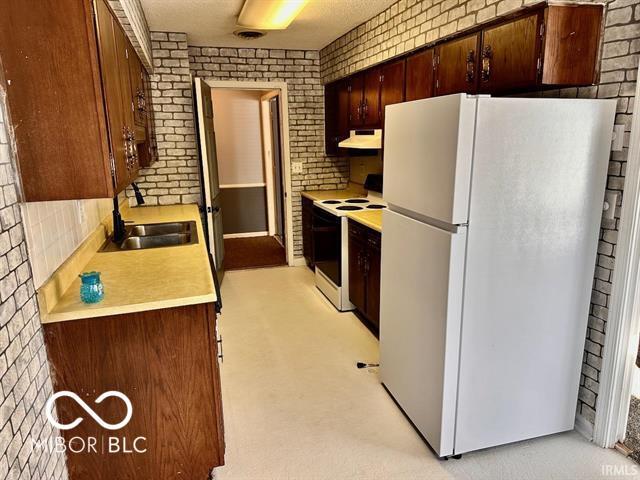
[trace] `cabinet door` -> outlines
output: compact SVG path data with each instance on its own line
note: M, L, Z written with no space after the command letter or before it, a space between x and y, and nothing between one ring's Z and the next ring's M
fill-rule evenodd
M436 47L437 62L436 77L436 95L444 95L456 93L475 93L477 88L477 67L479 40L480 35L479 33L446 42Z
M141 167L150 167L157 159L157 140L155 132L155 122L153 112L153 103L151 93L151 89L150 80L148 74L143 69L142 73L145 96L146 126L146 137L144 142L142 145L138 144L139 163Z
M118 172L118 177L124 181L124 186L119 180L117 190L119 191L135 180L138 174L139 166L137 155L135 136L135 129L133 91L131 83L129 67L129 55L136 55L130 46L124 32L118 25L114 25L114 32L116 43L116 50L118 62L118 73L121 90L121 100L124 118L124 127L120 137L125 144L126 157L127 161L126 168L122 173Z
M364 72L364 85L363 108L363 119L362 126L368 128L379 128L381 125L380 106L381 72L379 68L374 68Z
M325 85L324 92L325 124L325 153L330 156L338 154L338 144L339 140L338 129L338 118L339 114L338 101L338 87L337 82L336 82Z
M433 62L434 52L432 48L407 57L406 62L405 100L410 101L427 98L433 96L434 76L434 67Z
M597 72L598 57L603 11L604 7L600 5L592 5L580 4L578 5L549 5L545 11L545 39L542 80L542 84L553 85L585 85L595 83Z
M361 127L363 120L363 108L364 86L364 74L358 74L349 78L349 128L352 129Z
M381 236L379 232L370 231L367 243L367 258L366 281L367 287L366 304L367 302L366 316L376 328L379 328L380 318L380 290L381 268Z
M348 277L349 281L349 299L360 312L366 315L366 288L365 273L366 251L366 237L362 232L360 227L349 220L349 273Z
M340 141L349 137L350 96L349 87L349 82L346 78L337 83L337 101L338 105L337 132Z
M103 0L96 1L96 19L98 34L98 42L105 102L107 112L110 147L113 158L113 180L116 193L125 188L128 183L126 143L124 139L125 115L123 109L121 80L119 70L118 50L119 46L116 40L116 33L117 27L109 9Z
M146 127L146 97L143 73L143 68L141 63L133 48L129 45L128 65L129 63L130 80L133 106L134 108L134 120L136 124L142 127Z
M392 104L399 103L404 101L405 67L405 60L390 63L381 67L381 82L380 105L381 120L379 124L384 125L384 119L385 107Z
M314 267L314 259L313 250L314 252L313 242L312 217L313 201L305 197L302 197L302 224L303 246L303 255L308 265L313 271Z
M495 93L535 86L537 82L537 67L541 43L539 32L539 24L541 20L541 14L537 12L521 18L482 31L482 46L480 56L480 91Z

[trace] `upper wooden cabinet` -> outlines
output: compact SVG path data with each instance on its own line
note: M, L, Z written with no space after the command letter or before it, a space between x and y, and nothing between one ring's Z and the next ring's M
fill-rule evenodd
M63 0L39 2L37 8L21 0L5 0L0 18L0 56L7 85L7 98L16 141L16 155L21 178L22 200L39 201L113 197L134 180L138 170L134 114L131 105L133 94L129 58L135 54L118 22L104 0L89 1Z
M327 154L338 153L338 134L346 136L349 128L377 128L384 125L384 111L386 106L394 103L456 93L481 93L497 95L569 86L589 85L596 82L598 55L604 7L600 5L580 4L548 4L543 3L528 7L478 26L402 57L393 59L328 85L326 89L326 112Z
M536 84L539 70L540 40L541 25L543 18L539 12L483 30L482 39L479 91L484 92L497 92L517 89Z
M582 85L595 83L597 79L597 65L604 6L600 5L563 5L551 5L544 10L544 27L542 33L544 38L543 55L541 59L541 84L546 85Z
M327 155L337 155L339 151L338 143L348 137L349 133L349 82L344 80L325 85L325 147Z
M364 72L364 84L361 126L367 128L375 128L380 127L381 123L380 106L381 76L380 68L372 68Z
M434 70L434 50L431 48L411 55L406 60L405 93L405 100L410 101L433 97L434 78L433 74Z
M455 39L438 45L435 50L436 58L435 89L436 95L444 95L456 93L475 93L477 90L477 73L478 53L480 37L480 33L478 33Z
M380 124L384 126L384 121L385 107L392 104L399 103L404 101L405 78L405 59L386 64L381 67L380 112Z

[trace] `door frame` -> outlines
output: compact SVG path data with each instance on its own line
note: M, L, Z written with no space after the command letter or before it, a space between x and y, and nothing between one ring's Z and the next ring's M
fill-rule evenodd
M292 195L291 170L290 145L288 106L288 91L286 82L254 81L232 80L215 80L211 78L201 78L212 88L219 88L250 90L279 90L280 98L280 121L282 144L282 162L284 169L284 180L285 212L286 250L287 265L291 266L297 265L294 258L293 235L293 218Z
M612 292L610 297L609 314L607 323L599 392L597 400L595 422L593 433L593 441L600 446L610 448L620 441L624 440L628 417L634 368L640 329L640 121L636 110L632 117L632 122L626 173L615 263L612 279ZM637 82L635 94L635 105L640 105L640 82Z
M268 231L271 236L275 234L275 220L276 216L275 213L274 190L275 186L274 181L272 163L272 154L273 148L271 136L271 124L270 117L269 100L274 97L280 95L280 90L273 90L263 95L260 99L261 126L262 136L263 155L265 174L267 200L268 222Z

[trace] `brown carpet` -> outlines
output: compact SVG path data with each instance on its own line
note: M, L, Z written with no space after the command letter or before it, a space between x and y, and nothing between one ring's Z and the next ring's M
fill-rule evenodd
M261 237L237 238L224 239L225 255L224 265L226 270L232 270L278 266L286 264L285 249L274 237L263 236Z

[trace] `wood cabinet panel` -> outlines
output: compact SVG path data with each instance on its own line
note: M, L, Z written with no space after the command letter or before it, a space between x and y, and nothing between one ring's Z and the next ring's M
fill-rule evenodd
M349 78L349 128L352 129L362 127L363 117L362 107L364 94L364 74L357 74Z
M366 286L365 267L366 253L365 242L366 238L362 238L360 230L356 229L350 223L349 230L349 299L354 306L361 312L366 312Z
M338 98L338 86L337 82L328 84L324 86L324 102L325 124L325 151L326 155L337 155L338 151L338 119L339 115Z
M315 264L313 240L313 201L303 196L301 200L302 206L302 226L303 248L303 255L309 268L314 269Z
M410 101L433 97L434 77L434 68L433 63L434 49L428 49L409 56L406 60L405 100Z
M581 5L550 5L545 11L545 38L542 83L548 85L582 85L595 83L603 12L603 5Z
M15 133L24 201L37 201L108 197L113 195L109 157L109 150L95 33L90 2L73 0L44 0L34 3L21 0L7 0L2 3L0 18L0 56L4 77L7 82L7 100Z
M380 282L381 272L380 268L381 252L381 234L349 219L349 299L356 308L368 321L375 330L379 329L380 307Z
M404 101L405 69L405 60L398 61L386 64L381 67L380 108L380 125L384 125L385 106L400 103Z
M95 437L99 439L112 435L132 441L138 437L145 437L146 453L68 453L67 460L70 479L175 478L177 471L185 478L207 479L211 469L224 463L224 444L215 330L215 317L212 303L160 310L57 323L44 325L45 342L53 373L54 391L68 390L81 396L105 421L117 424L126 414L123 402L117 399L108 399L97 405L95 399L106 391L115 390L124 393L131 401L133 409L131 421L116 433L104 430L75 402L67 398L58 399L57 405L59 420L66 424L80 417L85 418L76 428L62 432L67 441L74 437Z
M337 83L337 102L338 106L337 133L340 141L349 137L349 103L350 99L349 84L348 80L344 79Z
M456 93L475 93L477 89L477 70L480 33L476 33L471 35L445 42L437 46L435 52L437 57L436 78L436 95L444 95Z
M540 55L541 43L540 30L541 14L536 12L522 18L507 22L497 26L486 29L482 32L482 44L480 56L480 91L495 93L535 86L538 79L538 60Z
M366 128L375 128L380 127L381 123L380 106L381 76L380 68L372 68L364 72L364 88L362 114L362 126Z

